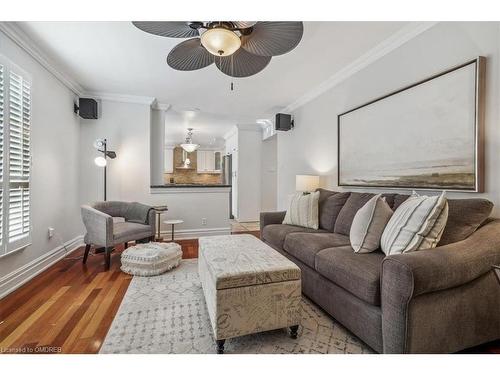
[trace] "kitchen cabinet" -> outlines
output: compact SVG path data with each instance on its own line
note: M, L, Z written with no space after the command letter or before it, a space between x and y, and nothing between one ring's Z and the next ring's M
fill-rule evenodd
M222 163L221 164L222 156L222 152L220 151L209 150L205 151L200 149L197 153L197 173L221 173L221 169Z

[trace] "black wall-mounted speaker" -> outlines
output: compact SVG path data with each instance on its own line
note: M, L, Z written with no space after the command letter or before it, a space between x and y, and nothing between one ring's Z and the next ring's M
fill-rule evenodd
M277 113L275 119L275 129L279 131L286 131L290 130L294 127L294 123L292 119L292 116L289 114Z
M85 119L98 119L98 104L96 100L89 98L79 98L79 104L74 106L75 113L78 113L80 117L84 118Z

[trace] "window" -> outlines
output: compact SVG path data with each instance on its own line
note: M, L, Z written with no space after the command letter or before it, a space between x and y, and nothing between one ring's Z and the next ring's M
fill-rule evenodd
M31 163L30 140L31 108L31 84L27 75L0 55L0 234L0 256L25 247L31 243L30 205L30 175Z

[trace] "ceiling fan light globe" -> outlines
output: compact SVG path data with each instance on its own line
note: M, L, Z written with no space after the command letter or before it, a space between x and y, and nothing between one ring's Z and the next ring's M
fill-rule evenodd
M241 47L241 40L239 36L234 33L234 32L224 28L219 27L217 28L209 29L201 35L201 43L207 50L209 52L214 55L223 57L232 55L234 53Z

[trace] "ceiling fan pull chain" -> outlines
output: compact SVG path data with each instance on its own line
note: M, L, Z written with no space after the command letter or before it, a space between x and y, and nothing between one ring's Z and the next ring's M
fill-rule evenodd
M233 59L233 55L230 56L231 62L231 91L235 90L234 89L233 81L234 75L234 70Z

